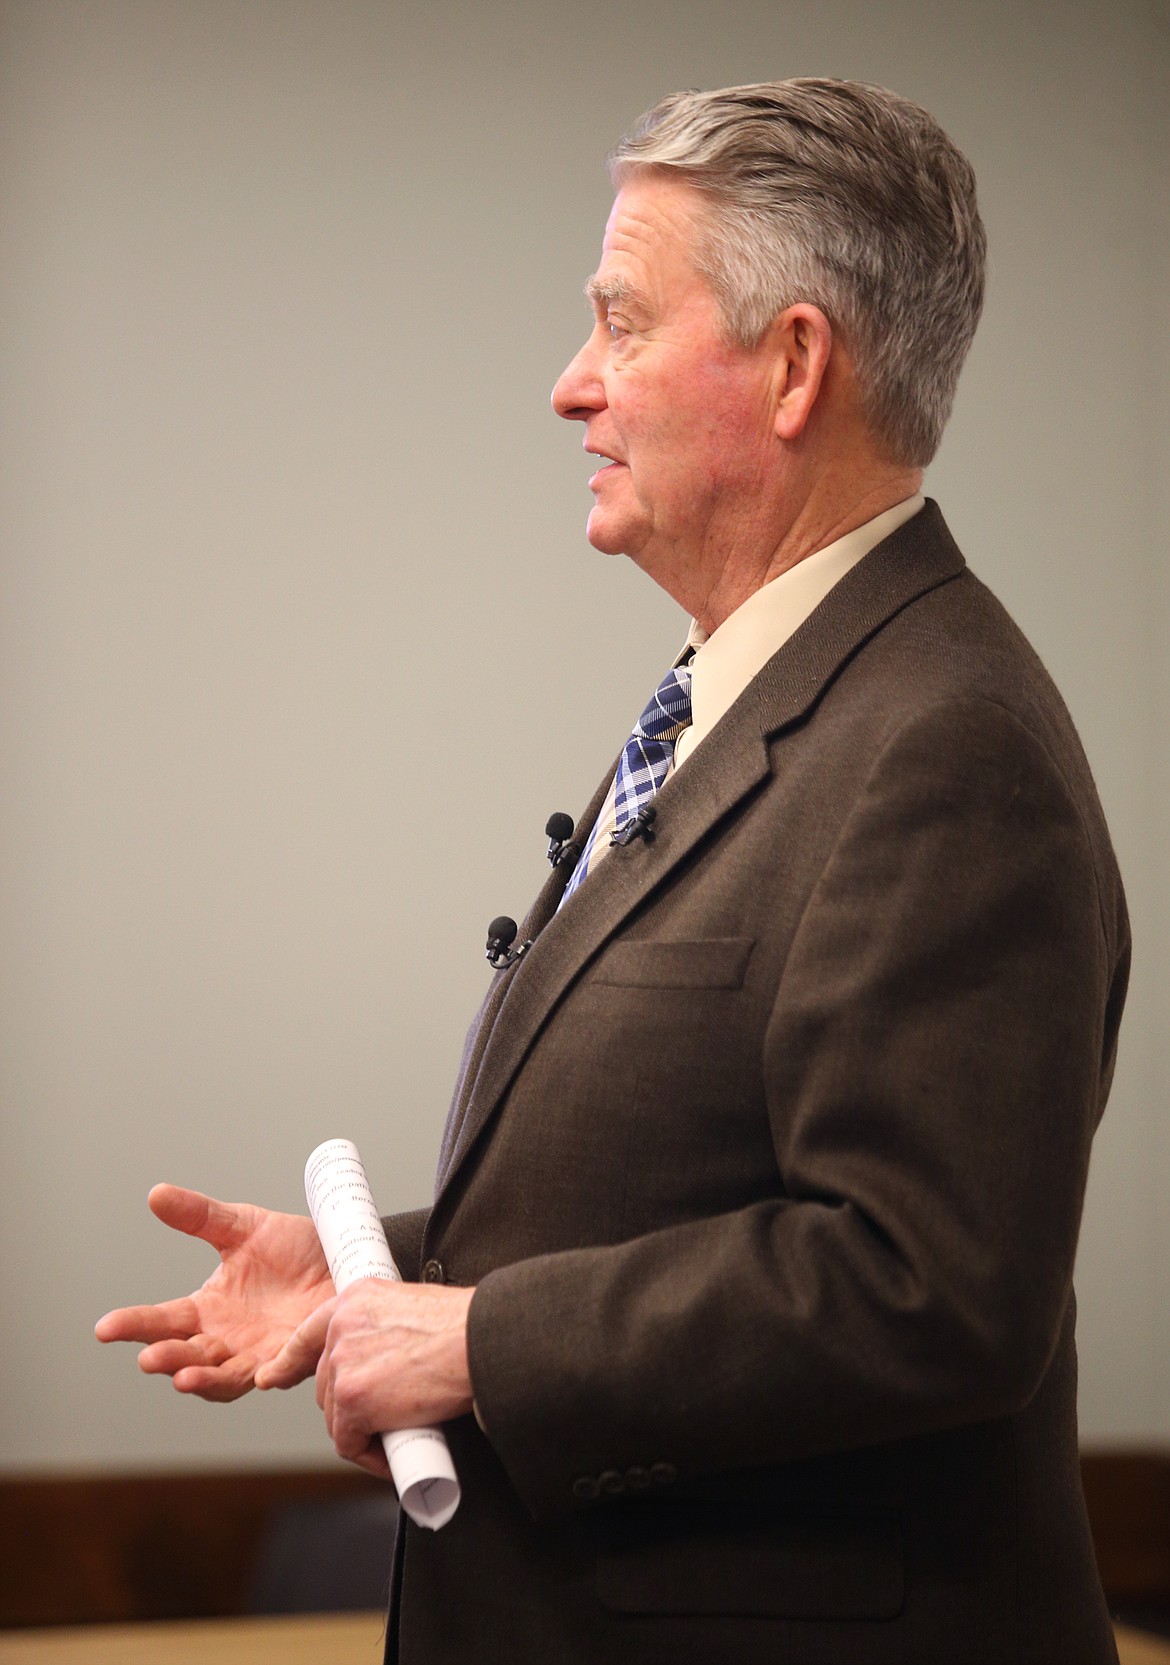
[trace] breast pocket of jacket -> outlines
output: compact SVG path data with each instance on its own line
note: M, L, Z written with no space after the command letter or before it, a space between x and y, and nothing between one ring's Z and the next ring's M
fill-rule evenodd
M620 939L605 950L593 968L590 981L596 985L627 988L703 989L738 989L743 986L755 939L735 937L691 940Z

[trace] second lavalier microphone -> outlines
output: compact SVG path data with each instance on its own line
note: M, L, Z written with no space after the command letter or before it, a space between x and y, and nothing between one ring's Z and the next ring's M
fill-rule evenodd
M654 835L653 825L657 817L657 809L653 804L641 806L631 819L619 830L614 831L609 838L612 846L626 847L641 837L647 844L652 842Z
M550 841L547 854L549 862L554 868L563 867L570 873L581 853L581 847L576 843L570 842L574 829L573 819L563 812L555 812L549 817L545 831Z

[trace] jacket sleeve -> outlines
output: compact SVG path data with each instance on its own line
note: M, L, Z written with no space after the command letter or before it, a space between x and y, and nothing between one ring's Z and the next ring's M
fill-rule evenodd
M1128 958L1123 901L1104 834L1039 742L1013 714L988 701L949 700L918 715L888 740L828 854L783 965L759 1064L776 1163L775 1196L622 1243L527 1259L485 1276L470 1306L469 1357L479 1416L518 1493L537 1518L573 1508L575 1478L663 1465L684 1479L903 1438L1013 1412L1035 1393L1052 1354L1067 1307L1091 1141L1108 1085Z

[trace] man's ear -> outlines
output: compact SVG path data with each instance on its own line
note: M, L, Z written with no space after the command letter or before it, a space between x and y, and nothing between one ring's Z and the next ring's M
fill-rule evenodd
M780 313L770 328L777 375L774 426L778 438L793 442L802 434L823 387L833 345L833 329L824 313L810 303L799 302Z

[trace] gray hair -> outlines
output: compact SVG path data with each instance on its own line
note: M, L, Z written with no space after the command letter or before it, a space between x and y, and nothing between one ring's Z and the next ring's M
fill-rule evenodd
M922 467L934 456L951 410L957 379L982 310L986 247L971 165L925 109L883 88L850 81L800 79L668 96L641 118L610 153L609 168L616 187L636 169L669 170L709 198L709 231L695 261L718 298L727 334L747 347L755 347L779 312L801 300L818 306L842 337L853 362L865 420L876 441L898 463Z

